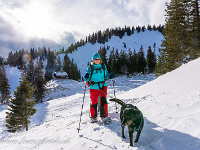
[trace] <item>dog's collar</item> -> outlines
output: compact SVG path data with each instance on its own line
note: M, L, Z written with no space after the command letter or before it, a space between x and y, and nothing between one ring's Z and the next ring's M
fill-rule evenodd
M138 131L140 130L143 122L143 121L142 117L141 120L140 124L138 128L134 127L135 130ZM142 113L141 114L142 116Z

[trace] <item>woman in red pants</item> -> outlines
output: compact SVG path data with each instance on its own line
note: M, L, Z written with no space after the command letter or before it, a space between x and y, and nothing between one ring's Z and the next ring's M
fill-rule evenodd
M106 98L107 98L107 83L105 83L106 79L111 79L115 77L115 74L110 74L108 73L106 65L102 63L99 52L93 55L93 64L90 65L85 76L85 78L89 86L90 90L90 94L91 102L92 102L90 108L91 118L92 122L98 121L97 120L97 112L98 98L100 95L100 117L103 118L108 117L108 106Z

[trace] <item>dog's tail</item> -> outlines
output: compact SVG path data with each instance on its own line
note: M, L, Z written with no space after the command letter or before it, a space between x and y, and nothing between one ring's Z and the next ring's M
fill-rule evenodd
M109 100L112 101L116 102L122 106L123 106L127 107L126 103L125 103L122 101L118 99L114 98Z

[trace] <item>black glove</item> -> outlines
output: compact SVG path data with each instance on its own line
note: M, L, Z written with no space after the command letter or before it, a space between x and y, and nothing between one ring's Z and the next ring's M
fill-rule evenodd
M109 77L111 79L115 78L115 74L110 74Z
M84 78L87 79L89 78L89 75L90 74L86 73Z

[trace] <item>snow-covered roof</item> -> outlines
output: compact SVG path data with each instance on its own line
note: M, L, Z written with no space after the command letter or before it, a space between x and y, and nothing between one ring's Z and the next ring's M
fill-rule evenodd
M56 76L67 76L69 75L65 72L55 72Z

